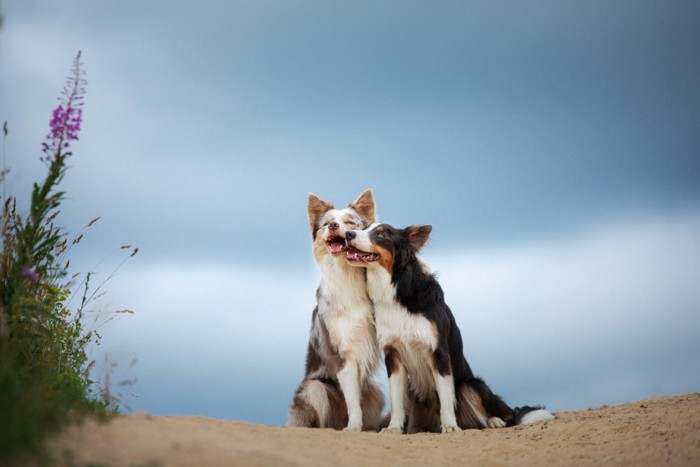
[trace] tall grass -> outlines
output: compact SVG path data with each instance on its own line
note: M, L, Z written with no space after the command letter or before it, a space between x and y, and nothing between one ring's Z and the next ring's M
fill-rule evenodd
M71 144L77 140L82 121L82 107L86 84L79 52L51 120L49 132L42 144L44 154L40 159L47 167L46 179L33 185L28 212L24 216L17 212L17 199L11 196L3 200L2 225L2 250L0 254L0 463L9 461L26 452L39 454L46 434L85 414L105 414L113 410L110 399L99 392L89 376L92 364L86 352L86 346L99 342L99 335L93 330L85 329L85 308L94 294L88 292L90 274L77 286L84 291L76 310L70 309L71 297L76 294L74 277L68 278L68 252L79 242L82 235L70 240L64 229L57 224L65 194L58 188L66 172L66 159L71 157ZM2 137L7 138L7 123ZM2 179L7 175L3 167Z

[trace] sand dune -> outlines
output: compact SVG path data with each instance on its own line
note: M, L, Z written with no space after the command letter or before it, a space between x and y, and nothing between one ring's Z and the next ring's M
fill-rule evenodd
M535 425L500 429L472 430L450 435L433 434L395 435L371 433L350 433L328 430L276 427L198 417L154 416L143 413L121 416L102 424L92 421L68 429L49 443L56 465L76 465L221 466L225 465L258 466L351 466L400 465L404 466L475 465L483 466L514 465L675 465L700 466L700 393L669 397L661 397L614 406L558 413L556 420Z

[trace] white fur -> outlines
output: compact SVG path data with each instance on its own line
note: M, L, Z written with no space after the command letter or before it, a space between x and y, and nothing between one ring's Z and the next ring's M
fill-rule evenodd
M318 263L321 273L321 280L318 296L318 314L325 324L330 336L330 343L345 360L343 368L338 371L337 377L347 405L349 418L346 430L361 431L363 422L362 411L360 403L363 382L372 377L378 365L380 354L376 339L376 333L373 315L373 306L367 294L366 278L364 272L347 264L344 253L336 255L325 254ZM332 219L339 223L339 229L331 234L344 236L349 227L355 228L355 223L345 224L342 219L346 217L357 218L357 214L351 209L334 210L327 212L323 219ZM332 236L324 226L324 240Z
M555 416L548 411L543 409L539 409L528 413L523 416L519 424L524 425L537 423L547 421L554 420Z
M399 353L400 359L411 377L411 387L420 399L424 399L430 396L435 388L435 383L432 369L426 356L434 352L437 347L437 341L431 322L420 315L410 313L394 299L394 291L390 276L387 271L378 265L368 267L367 278L368 291L375 306L375 315L377 331L377 337L380 347L391 345Z
M315 382L306 387L304 396L317 410L319 421L319 427L323 428L327 427L330 416L330 407L326 390L321 382Z
M319 265L322 271L321 282L319 289L319 307L318 311L326 325L332 341L340 355L352 354L354 363L358 368L357 376L361 381L373 375L376 369L381 355L376 341L376 334L373 316L373 306L367 294L366 279L362 271L347 265L344 258L327 256Z
M505 421L498 417L491 417L487 422L487 426L490 428L502 428L506 426L507 425Z
M389 376L389 381L391 408L391 413L389 425L382 432L394 433L398 434L402 433L403 426L405 418L405 408L404 404L407 390L407 374L405 366L399 365L395 372Z
M391 402L391 419L387 432L400 432L405 417L404 398L406 387L407 374L411 376L411 388L421 400L432 396L433 391L437 392L440 403L441 430L446 433L461 431L457 424L455 412L456 399L452 375L441 376L430 364L430 356L438 346L437 338L432 323L422 315L409 312L395 300L395 293L390 274L376 262L368 266L367 283L370 298L374 301L378 342L383 347L389 345L397 351L402 367L389 377ZM355 243L361 249L362 243Z
M405 417L404 396L407 386L407 374L411 379L411 389L421 399L429 398L436 390L440 403L440 417L443 432L454 432L461 431L457 425L455 411L456 399L452 375L442 376L431 366L430 359L438 344L436 332L431 322L420 314L411 313L395 300L395 289L388 271L376 262L367 265L367 287L370 298L374 304L377 333L377 338L381 347L391 346L399 354L400 368L390 376L391 416L388 432L400 432ZM373 224L368 230L358 232L352 245L363 251L371 251L369 234L379 224ZM422 266L427 269L426 265L421 262Z
M457 424L455 410L456 398L453 375L441 376L429 363L430 354L437 348L437 337L430 321L418 313L411 313L395 300L395 290L390 273L378 262L372 262L364 265L367 269L367 286L370 299L374 302L377 336L381 348L389 345L399 354L400 368L389 377L391 404L391 420L386 432L400 432L405 416L404 397L407 387L407 375L410 375L411 390L422 400L432 396L433 392L437 392L440 404L441 432L446 433L461 431ZM376 223L363 231L357 231L351 245L362 251L373 251L369 235L380 224ZM498 417L487 418L467 399L468 404L481 427L500 428L506 426L506 422ZM541 409L527 413L518 424L529 424L555 419L551 412ZM417 257L421 268L428 275L429 267L421 258Z
M443 376L436 372L434 375L436 383L435 383L440 403L440 411L441 429L443 433L449 433L462 431L457 424L455 410L456 399L455 395L454 380L452 374Z
M437 339L431 322L420 314L412 314L394 299L394 287L391 283L391 278L389 274L384 268L379 266L368 268L367 279L369 295L375 305L375 311L377 326L377 338L382 346L391 343L393 339L399 339L407 342L416 341L428 346L432 352L437 348Z
M352 431L362 431L362 411L360 403L361 397L360 381L358 377L358 367L353 358L347 358L344 367L339 371L337 377L347 405L348 413L348 424L345 430Z

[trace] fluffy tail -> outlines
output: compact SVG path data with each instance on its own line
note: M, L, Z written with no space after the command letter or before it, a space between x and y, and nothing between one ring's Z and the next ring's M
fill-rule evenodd
M457 415L458 423L461 428L496 428L508 426L531 424L555 419L551 413L543 408L530 406L511 408L501 397L493 393L483 380L479 378L472 378L465 382L458 394Z
M330 380L311 379L302 381L295 394L289 410L287 426L315 428L328 428L341 429L347 425L347 410L343 396L337 382Z
M526 407L517 407L513 409L515 417L514 416L515 425L528 425L555 419L555 416L544 408L524 406Z

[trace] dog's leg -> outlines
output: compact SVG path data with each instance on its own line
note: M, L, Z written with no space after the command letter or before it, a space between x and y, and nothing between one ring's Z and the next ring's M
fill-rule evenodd
M407 387L407 372L404 366L401 364L399 370L393 373L389 378L391 409L391 416L389 426L381 431L392 433L401 434L403 430L403 426L405 422L405 408L404 404Z
M435 370L434 375L440 406L440 412L441 432L448 433L461 431L457 424L455 412L455 397L454 380L452 374L441 375Z
M348 424L345 430L350 431L362 431L362 425L361 392L359 378L359 370L356 362L352 359L346 359L344 366L337 374L339 383L345 399L348 411Z
M386 355L385 360L389 377L389 382L391 409L390 410L391 415L388 427L382 430L383 433L390 433L401 434L403 431L403 427L405 420L405 406L404 406L407 388L407 371L405 367L398 358L398 354L391 346L384 349Z

